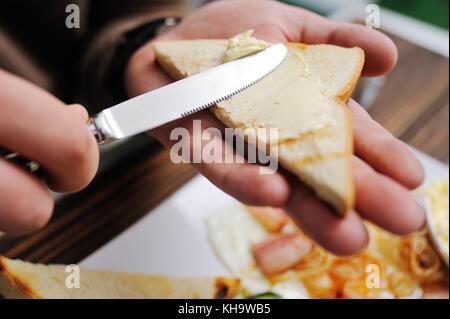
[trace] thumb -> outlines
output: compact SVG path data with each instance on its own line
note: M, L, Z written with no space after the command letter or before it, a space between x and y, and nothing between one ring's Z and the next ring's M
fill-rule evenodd
M84 122L87 122L89 118L89 116L88 112L85 107L80 104L70 104L72 105L68 105L68 108L70 112L71 112L82 119L83 119Z

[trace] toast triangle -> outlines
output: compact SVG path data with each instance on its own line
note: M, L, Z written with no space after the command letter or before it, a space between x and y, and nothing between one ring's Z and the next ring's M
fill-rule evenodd
M359 78L364 62L364 52L359 48L344 48L332 45L311 45L288 43L288 56L281 66L268 76L249 88L212 108L212 112L228 127L237 128L277 126L282 133L278 141L279 163L313 189L319 197L331 205L340 217L354 207L354 189L352 169L353 140L350 115L346 104ZM221 64L227 49L227 40L183 40L155 43L155 50L158 63L175 81L184 78ZM275 124L270 122L277 116L281 119Z

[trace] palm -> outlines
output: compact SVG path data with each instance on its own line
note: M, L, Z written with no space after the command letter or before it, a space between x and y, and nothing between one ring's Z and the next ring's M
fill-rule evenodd
M287 177L279 173L272 175L261 175L256 165L244 164L198 164L193 166L220 188L245 203L256 205L284 207L295 221L313 238L324 247L337 254L352 254L361 249L367 242L367 234L361 219L368 219L393 232L401 234L417 230L423 224L424 216L409 194L407 189L416 187L422 181L422 170L416 159L405 146L372 120L368 114L355 102L351 100L348 105L352 113L356 155L354 163L354 170L357 202L356 212L352 212L344 219L336 219L327 207L301 185L289 183ZM330 43L345 46L361 46L366 54L365 75L384 74L392 68L396 60L396 51L391 41L380 33L361 26L334 23L305 11L270 1L251 0L247 1L219 1L205 7L188 17L176 28L160 37L158 41L184 39L213 38L227 38L253 28L256 36L269 41L289 41L311 43ZM130 95L135 95L166 84L170 81L157 67L151 43L140 49L129 63L126 80ZM171 123L152 132L155 137L168 146L173 142L168 138L173 127L182 126L192 131L192 118L201 119L203 127L221 127L221 123L208 112L201 112L190 117ZM225 143L219 139L215 143Z

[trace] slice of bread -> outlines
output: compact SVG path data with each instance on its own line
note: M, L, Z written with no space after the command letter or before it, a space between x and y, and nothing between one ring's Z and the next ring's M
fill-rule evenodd
M11 260L0 256L0 296L7 298L56 299L148 299L156 298L161 299L169 298L176 299L199 298L203 299L218 298L231 298L239 292L240 284L238 279L218 277L214 278L175 278L142 274L136 274L108 271L93 270L80 268L80 288L67 288L66 283L71 272L66 272L66 265L48 265L34 264L17 260Z
M212 112L227 126L233 128L278 128L278 141L259 140L262 145L269 143L271 148L277 146L280 163L313 189L319 197L330 204L338 215L342 216L354 206L354 189L352 169L353 141L350 116L346 103L358 80L364 63L364 52L359 48L346 48L330 45L309 45L288 43L288 56L279 68L253 86L212 108ZM227 40L188 40L180 41L159 42L154 45L158 63L175 80L190 76L223 63L228 44Z

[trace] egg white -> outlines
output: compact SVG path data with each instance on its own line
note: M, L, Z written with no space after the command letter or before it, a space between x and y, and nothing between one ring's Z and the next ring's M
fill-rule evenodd
M222 261L232 274L240 278L244 289L247 295L255 295L268 292L272 292L279 295L283 298L290 299L304 299L309 298L308 292L304 286L300 281L287 280L278 282L273 285L266 278L257 265L252 255L251 250L252 245L265 239L269 235L265 229L249 214L244 206L236 204L220 212L215 214L207 219L208 237L217 255Z

